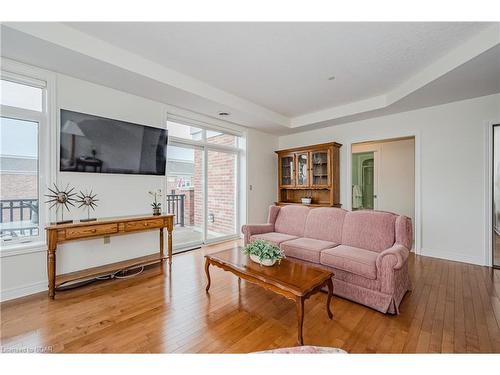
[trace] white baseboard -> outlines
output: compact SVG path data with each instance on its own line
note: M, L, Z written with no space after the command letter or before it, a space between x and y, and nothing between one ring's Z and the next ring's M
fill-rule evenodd
M421 249L418 255L424 256L454 261L484 266L486 265L484 260L482 254L475 256L445 251L441 251L426 249Z
M0 291L0 302L2 302L18 298L48 290L47 280L45 280L29 284Z

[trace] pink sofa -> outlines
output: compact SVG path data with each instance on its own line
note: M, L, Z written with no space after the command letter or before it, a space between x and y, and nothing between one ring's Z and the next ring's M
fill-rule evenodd
M355 211L351 212L337 208L312 208L296 205L280 207L271 205L267 224L253 225L244 225L242 229L245 244L257 239L263 239L278 246L285 252L286 256L295 260L307 262L332 270L333 274L334 294L370 307L384 313L399 313L399 306L405 294L411 287L408 271L407 260L412 242L412 227L410 218L387 212L375 211Z

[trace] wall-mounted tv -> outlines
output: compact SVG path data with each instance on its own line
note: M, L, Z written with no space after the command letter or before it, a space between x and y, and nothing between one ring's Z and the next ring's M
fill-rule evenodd
M167 130L154 127L147 126L61 109L60 114L60 172L77 172L100 173L154 175L165 175L168 136Z

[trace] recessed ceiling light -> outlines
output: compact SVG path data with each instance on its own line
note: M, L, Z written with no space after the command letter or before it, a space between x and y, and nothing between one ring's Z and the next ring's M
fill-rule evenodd
M217 114L220 116L229 116L230 114L231 113L227 112L222 111Z
M328 80L332 81L330 80L335 80L336 77L334 76L330 76L328 79Z

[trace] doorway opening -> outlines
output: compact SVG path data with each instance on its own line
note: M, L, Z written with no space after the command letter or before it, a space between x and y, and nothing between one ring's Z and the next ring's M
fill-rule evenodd
M412 218L413 228L415 234L415 136L408 137L373 141L352 144L351 153L351 168L352 210L378 210L392 212Z
M375 181L375 172L374 151L367 152L353 153L352 156L352 210L367 209L375 209L375 202L377 195L377 187Z

